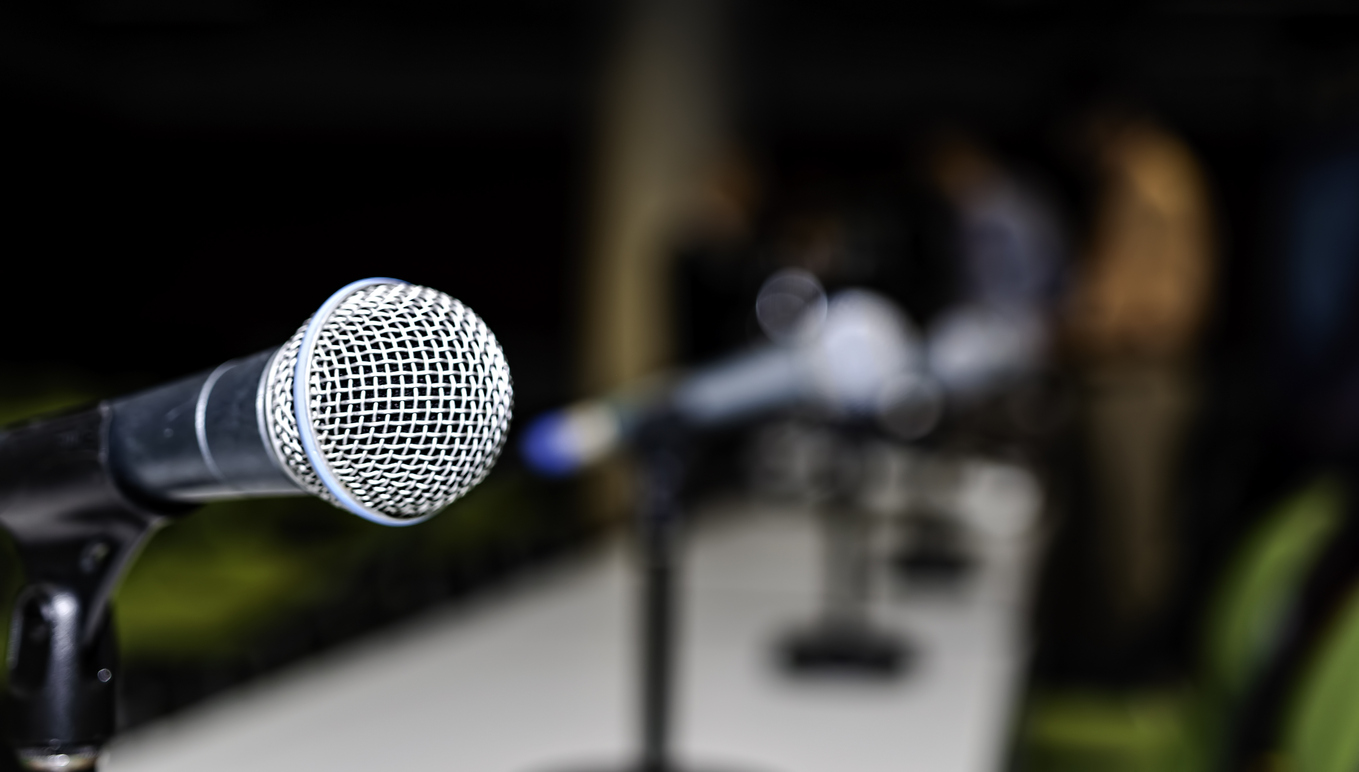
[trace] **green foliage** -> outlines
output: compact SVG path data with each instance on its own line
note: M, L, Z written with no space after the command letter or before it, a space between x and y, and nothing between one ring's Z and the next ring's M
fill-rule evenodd
M1181 772L1202 768L1196 762L1199 750L1195 744L1197 723L1191 691L1180 688L1121 693L1092 690L1041 690L1030 697L1021 729L1020 768L1026 772Z
M402 529L374 525L312 498L234 501L209 505L157 533L129 572L115 599L123 659L131 663L233 660L248 656L252 646L290 619L345 602L346 595L372 591L363 584L371 579L373 566L397 566L401 571L435 573L484 560L486 555L521 548L554 524L544 522L543 508L534 495L534 480L510 474L493 476L457 504L427 522Z

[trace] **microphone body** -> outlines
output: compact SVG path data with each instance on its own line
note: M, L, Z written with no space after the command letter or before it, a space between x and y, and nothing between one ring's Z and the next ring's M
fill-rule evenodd
M507 435L513 401L509 371L501 347L480 318L456 300L440 292L390 279L367 279L337 291L282 347L225 363L211 371L109 402L108 464L118 483L139 499L180 504L250 496L314 494L369 520L388 525L408 525L428 518L482 480L494 464Z
M1040 309L1016 305L965 303L946 310L928 331L925 347L929 370L954 401L962 405L968 405L1002 392L1041 371L1048 359L1049 339L1048 325Z
M306 492L286 473L268 438L262 391L267 369L278 348L227 363L207 372L110 402L108 462L116 479L139 497L157 501L192 503L245 496L301 495Z
M368 279L342 288L281 347L222 364L213 370L101 404L99 457L115 484L131 498L152 505L175 506L249 496L314 494L373 521L404 526L427 518L477 484L494 464L507 435L513 400L508 366L498 342L475 313L441 292L389 279ZM23 439L42 436L42 423L0 433L0 455L20 456ZM0 519L7 487L32 485L0 472ZM54 486L49 494L56 503L65 495ZM34 463L63 463L58 456Z

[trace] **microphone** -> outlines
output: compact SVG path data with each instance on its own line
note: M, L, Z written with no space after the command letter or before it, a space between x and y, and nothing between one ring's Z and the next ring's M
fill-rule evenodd
M247 496L313 494L369 520L389 525L410 525L428 518L481 482L494 464L504 443L512 413L512 383L502 348L482 320L459 301L439 291L384 277L357 281L337 291L282 347L225 363L212 371L109 402L108 463L116 482L140 499L162 502L196 503Z
M926 338L925 353L930 371L954 401L962 405L972 404L1003 391L1041 371L1047 360L1049 343L1046 323L1038 310L1021 305L964 303L947 310L931 327Z
M804 335L786 345L765 345L678 377L665 387L586 401L541 416L528 426L520 449L525 460L538 473L561 477L592 464L629 440L649 419L668 413L695 427L711 428L798 404L818 406L849 417L875 417L902 392L900 382L919 382L923 363L917 335L909 320L889 299L865 290L843 290L830 299L829 307L814 307L807 312L825 315L817 333Z
M357 281L337 291L282 347L223 364L211 371L76 412L0 432L0 525L12 538L27 582L15 600L7 654L8 678L0 696L0 731L30 768L89 768L116 726L113 684L119 671L108 599L141 545L164 518L206 501L250 496L311 494L386 526L424 521L485 478L504 445L514 403L511 379L502 349L482 320L459 301L439 291L384 277Z

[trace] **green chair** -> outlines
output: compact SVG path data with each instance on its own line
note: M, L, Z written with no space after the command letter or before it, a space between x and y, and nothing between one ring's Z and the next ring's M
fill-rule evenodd
M1281 503L1248 533L1215 587L1202 633L1200 671L1190 684L1122 692L1035 687L1027 699L1018 735L1017 762L1022 772L1195 772L1211 769L1222 742L1225 722L1270 653L1272 634L1304 580L1308 570L1340 525L1345 498L1342 484L1324 477Z
M1290 697L1284 716L1279 750L1269 759L1268 768L1282 772L1354 772L1359 769L1359 586L1352 591L1302 671Z

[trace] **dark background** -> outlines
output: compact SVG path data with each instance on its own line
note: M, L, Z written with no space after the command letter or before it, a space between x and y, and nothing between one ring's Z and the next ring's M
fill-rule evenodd
M503 14L443 12L415 5L204 4L197 6L129 2L9 7L0 35L0 99L5 104L4 281L10 295L0 307L0 325L8 331L0 358L13 374L62 368L96 380L117 375L120 384L172 377L283 341L332 290L357 278L380 274L445 289L484 316L507 349L521 406L560 400L568 360L567 279L574 253L590 36L586 14L539 2Z
M6 4L0 19L0 101L6 114L0 229L4 236L1 366L13 374L55 366L135 384L173 376L279 342L336 286L367 275L390 275L448 290L481 313L507 346L522 409L542 407L570 396L574 280L587 201L597 83L624 5L604 2L483 4L99 0L88 2ZM1216 350L1248 347L1255 338L1259 287L1268 285L1267 183L1289 149L1347 125L1359 92L1356 16L1337 3L1115 3L1096 13L1075 2L888 3L732 3L729 45L736 122L773 190L805 177L840 180L906 167L912 135L944 120L971 127L1023 162L1040 167L1079 216L1082 182L1061 150L1072 114L1110 96L1142 104L1187 137L1206 163L1220 202L1227 240Z

